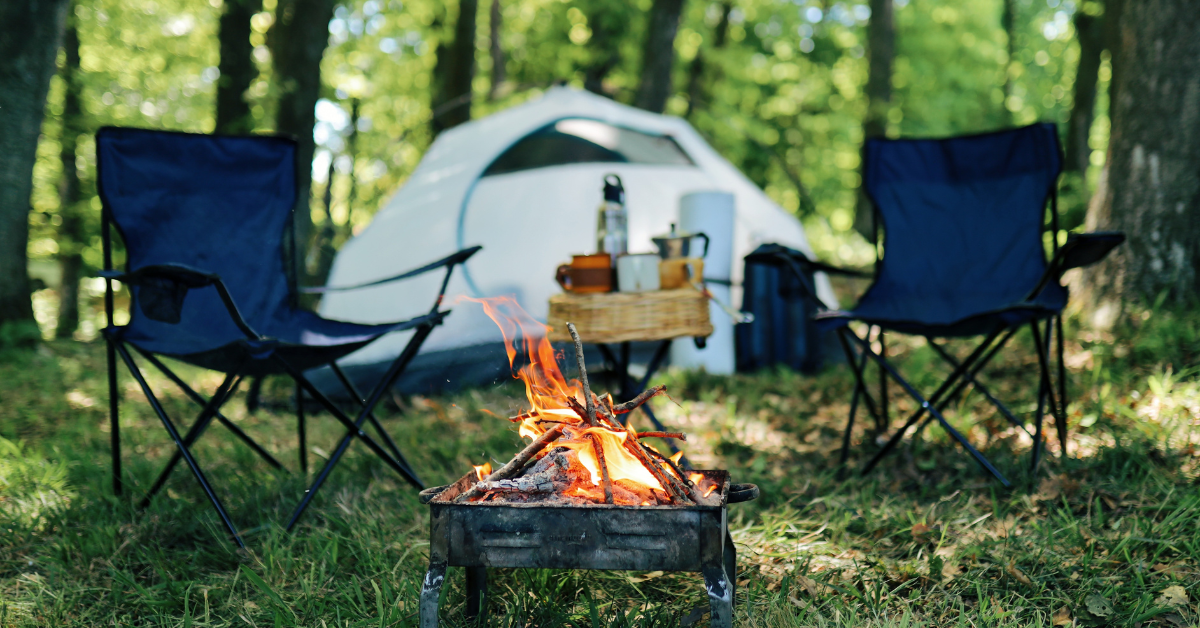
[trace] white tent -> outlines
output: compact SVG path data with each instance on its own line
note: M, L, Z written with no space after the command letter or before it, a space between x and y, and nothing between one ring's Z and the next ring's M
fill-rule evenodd
M453 278L447 291L454 311L426 342L421 353L427 354L500 341L499 331L475 303L454 303L454 295L483 296L513 295L533 315L545 321L549 297L561 290L554 279L555 268L575 254L595 251L596 213L604 174L617 173L623 180L629 214L629 252L654 252L651 237L666 232L677 219L680 196L693 191L722 189L736 198L733 283L741 280L741 259L760 244L772 242L812 253L799 220L780 207L703 140L685 120L635 109L581 90L556 86L532 101L446 131L438 137L407 182L375 217L372 223L338 253L327 284L332 286L360 284L402 272L471 245L484 246ZM366 323L400 320L429 310L441 279L439 272L427 276L360 290L328 293L319 309L324 317ZM593 162L577 155L554 166L554 156L519 154L522 140L548 131L573 137L609 157L628 148L641 157L624 161ZM411 331L381 339L345 359L344 363L363 365L390 360L402 349ZM829 304L836 303L827 280L819 279L820 297Z

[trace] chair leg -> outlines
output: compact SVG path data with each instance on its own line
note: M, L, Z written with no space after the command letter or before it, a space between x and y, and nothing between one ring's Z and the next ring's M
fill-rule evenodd
M1061 455L1066 458L1068 451L1067 398L1067 381L1064 350L1065 344L1063 329L1063 318L1061 312L1055 319L1058 360L1058 398L1060 409L1060 415L1056 417L1056 424L1060 446Z
M881 366L879 373L880 403L880 413L877 419L877 428L880 433L885 433L889 424L889 408L888 391L887 374ZM880 346L880 357L886 360L887 352L886 345L885 332L880 326L877 336Z
M1044 339L1039 332L1039 328L1036 321L1030 323L1033 331L1034 342L1038 357L1042 383L1046 391L1046 397L1048 401L1050 413L1054 416L1059 435L1060 445L1060 457L1066 458L1065 444L1066 440L1066 432L1065 415L1056 397L1050 375L1050 363L1048 353L1049 338ZM1047 326L1051 325L1052 321L1047 321Z
M1043 427L1046 404L1049 391L1047 387L1047 378L1041 369L1041 365L1039 360L1038 395L1034 419L1035 423L1035 430L1033 446L1031 454L1030 471L1031 478L1036 478L1040 463L1042 451L1044 444ZM1035 323L1030 326L1036 345L1039 332Z
M112 484L114 495L121 496L123 491L121 468L121 455L119 409L116 363L116 350L114 344L117 340L110 338L106 338L106 353L110 409L110 448L112 468Z
M217 409L226 402L240 381L236 373L229 373L204 408L184 437L183 442L186 447L191 447L207 428L211 421ZM176 451L166 465L154 484L141 501L139 508L146 508L152 499L165 484L173 470L181 458L181 453Z
M1009 423L1016 427L1025 430L1024 424L977 379L976 375L985 361L981 359L979 364L966 372L963 377L963 387L969 384L994 406ZM959 364L957 360L931 338L926 338L929 345L952 367L956 368ZM953 393L946 396L946 404L950 403L957 395L958 389ZM1004 339L995 345L999 347L1003 345ZM944 409L944 405L938 409Z
M849 414L842 442L842 449L839 459L839 480L843 474L849 453L851 436L862 390L861 381L861 372L867 356L863 355L861 364L856 364L857 359L844 335L844 329L838 329L839 340L851 368L855 370L856 376L856 384L853 392Z
M304 409L304 391L298 381L295 386L296 411L297 423L298 445L299 467L302 475L307 475L308 471L307 458L306 431L306 421Z
M218 409L214 414L214 418L228 429L261 457L273 468L277 470L286 471L281 463L222 413ZM150 352L135 347L139 354L149 361L162 373L174 382L180 390L202 409L207 406L208 402ZM251 383L251 387L262 382L262 378L254 378Z
M946 421L936 406L943 396L982 355L1000 333L994 330L951 375L928 400L921 396L884 358L872 351L868 343L860 338L851 335L864 351L921 406L905 424L891 438L863 469L863 474L867 473L888 453L898 444L906 432L928 412L965 448L980 465L1007 487L1011 485L996 468Z
M372 410L367 416L377 433L394 456L408 471L413 477L417 476L411 465L404 456L389 433L384 428ZM365 407L365 400L353 382L347 377L342 369L334 362L329 365L346 390L360 405L360 407Z
M121 344L116 344L116 350L141 388L152 408L177 446L179 451L191 470L236 543L240 548L245 549L245 544L217 495L205 477L203 472L180 436L174 425L167 415L127 350Z
M288 532L293 528L353 438L357 436L378 456L418 489L424 488L418 479L408 474L402 465L375 441L362 431L361 426L384 393L411 361L419 348L432 330L431 324L417 327L415 334L367 399L356 420L352 421L296 369L276 355L276 360L290 376L346 427L348 431L318 477L308 489L286 525Z

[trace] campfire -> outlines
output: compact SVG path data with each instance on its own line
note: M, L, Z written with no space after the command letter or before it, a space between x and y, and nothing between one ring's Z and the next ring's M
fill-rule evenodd
M423 581L419 607L421 628L437 628L440 593L449 566L466 567L466 618L474 618L486 609L488 567L701 572L715 628L731 628L736 584L736 550L728 531L727 505L756 499L759 490L753 484L732 484L726 470L707 470L685 473L678 463L641 440L650 437L685 439L681 433L637 432L617 419L667 391L659 385L619 405L609 396L591 392L578 332L568 323L580 372L578 380L566 380L557 365L555 353L546 336L546 326L533 319L511 299L478 300L504 333L510 366L525 385L529 409L512 418L523 436L533 441L498 471L481 464L453 484L425 489L419 498L430 507L429 568ZM516 368L518 331L523 336L522 367Z
M678 506L707 505L718 485L701 473L686 473L679 465L681 453L668 457L641 440L647 438L668 438L686 441L685 434L670 432L638 432L617 418L631 412L658 395L666 395L666 386L656 386L623 403L615 403L610 394L599 395L591 390L580 337L573 324L566 323L574 343L579 379L566 380L559 368L554 349L547 338L547 328L524 312L511 298L477 300L502 331L510 366L525 386L529 409L508 420L520 424L519 434L533 441L503 466L493 471L489 462L475 467L476 484L454 498L454 502L555 503L567 505L608 504L631 506ZM517 368L518 348L517 331L521 334L526 363Z

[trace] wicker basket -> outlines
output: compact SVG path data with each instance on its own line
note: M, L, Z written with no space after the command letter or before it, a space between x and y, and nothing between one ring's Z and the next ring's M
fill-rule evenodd
M551 296L548 320L550 341L571 341L565 323L570 322L575 325L583 341L591 343L613 343L629 341L649 341L691 336L708 336L713 332L707 299L702 293L692 288L672 290L626 293L577 294L564 293Z

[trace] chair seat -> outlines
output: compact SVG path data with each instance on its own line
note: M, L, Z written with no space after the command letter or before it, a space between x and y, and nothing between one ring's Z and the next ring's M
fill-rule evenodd
M837 310L817 314L818 327L823 330L837 329L855 321L861 321L888 330L907 334L936 337L966 337L983 335L996 330L1020 325L1054 316L1066 306L1068 290L1057 283L1050 283L1032 300L1015 302L1001 307L989 307L985 303L974 309L961 307L967 300L959 300L954 304L960 307L945 307L936 295L907 295L901 298L880 296L881 292L869 291L855 308L849 311Z
M267 339L261 341L220 339L215 341L213 337L189 332L195 328L182 327L169 339L140 335L135 327L125 326L106 329L105 333L148 352L166 356L207 369L228 373L242 365L247 376L261 376L285 372L277 361L266 359L278 355L295 368L302 371L325 365L357 350L384 334L413 329L423 324L439 324L449 312L438 311L403 322L368 325L325 319L309 311L289 308L273 319L271 328L257 331Z

